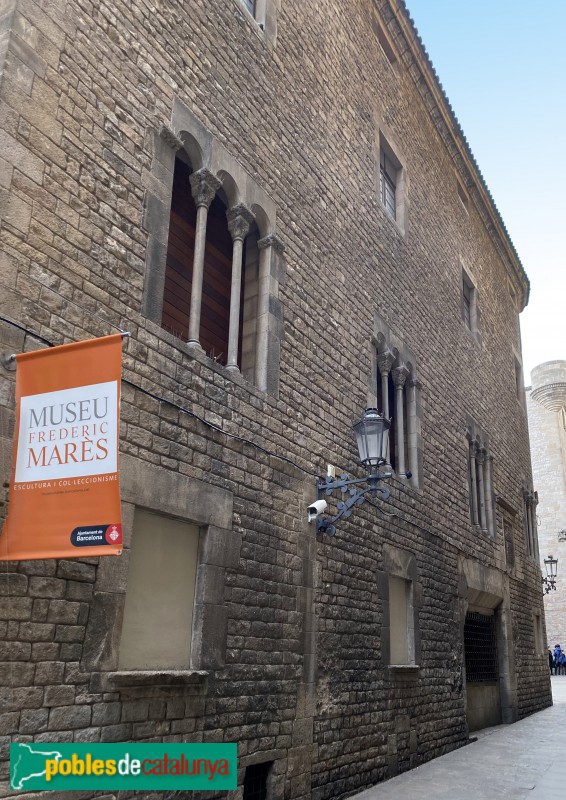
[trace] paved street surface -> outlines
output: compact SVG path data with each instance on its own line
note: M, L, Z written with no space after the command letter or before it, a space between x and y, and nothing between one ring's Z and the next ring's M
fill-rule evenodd
M503 725L472 733L479 740L356 795L350 800L394 800L424 797L428 800L497 800L504 798L539 800L554 798L566 798L566 676L552 676L553 706L512 725Z

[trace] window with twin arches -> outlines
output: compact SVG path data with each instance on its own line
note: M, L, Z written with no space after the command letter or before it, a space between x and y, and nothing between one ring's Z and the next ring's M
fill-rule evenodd
M495 538L496 532L496 522L494 506L495 496L493 485L493 460L487 435L468 417L466 429L466 439L468 459L468 483L470 520L474 529Z
M373 390L370 394L370 399L374 401L377 408L390 422L387 453L387 461L399 477L405 478L414 486L418 488L422 461L422 441L420 432L421 418L419 397L420 385L417 378L414 354L396 337L382 325L380 330L372 338L374 350Z
M185 107L179 113L180 133L164 126L155 138L153 177L147 191L144 222L149 234L143 304L145 313L166 331L185 344L188 352L208 357L228 372L239 374L262 390L277 394L279 351L283 328L282 308L278 297L279 283L283 276L283 245L276 232L276 210L271 200L250 178L239 163L203 128Z

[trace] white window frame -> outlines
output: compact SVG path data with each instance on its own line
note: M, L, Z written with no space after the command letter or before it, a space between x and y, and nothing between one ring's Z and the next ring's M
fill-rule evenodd
M414 619L413 584L411 580L395 575L389 575L389 606L390 666L404 666L415 665L415 640Z

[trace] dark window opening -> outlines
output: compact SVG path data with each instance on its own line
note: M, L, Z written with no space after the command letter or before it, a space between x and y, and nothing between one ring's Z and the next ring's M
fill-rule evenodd
M162 327L185 341L188 337L189 311L191 294L196 222L196 207L191 194L189 178L193 168L177 157L175 164L169 231L162 315Z
M250 13L251 15L255 17L255 10L256 0L243 0L244 5Z
M522 402L523 396L523 387L522 366L520 362L514 357L515 382L517 399Z
M206 354L213 358L222 365L226 365L228 354L229 322L232 267L232 238L227 226L226 207L220 198L216 197L208 210L201 309L200 332L200 343Z
M188 339L197 210L192 196L190 184L191 166L178 157L175 162L162 314L162 327L185 341ZM232 271L232 238L228 229L225 204L218 195L209 206L207 218L199 337L200 343L205 353L222 365L227 363ZM244 242L243 252L240 306L238 364L242 362L242 350L244 295L246 283L246 254L248 249Z
M372 28L387 58L392 65L397 61L397 58L394 50L381 24L373 16L372 21Z
M465 191L461 185L459 181L457 181L457 190L459 198L466 211L468 211L469 203L468 197Z
M464 277L463 284L463 315L465 324L468 329L472 331L472 314L473 292L473 288Z
M246 767L243 791L243 800L267 800L267 789L269 773L272 766L273 762L267 762L263 763L255 764Z
M395 219L396 217L396 178L397 170L391 159L385 153L382 148L380 155L380 187L381 201L390 215Z
M475 612L467 612L466 617L464 631L465 661L466 667L466 680L470 682L491 682L499 679L496 637L496 622L495 615L485 615Z
M512 525L505 519L503 519L503 527L505 548L506 560L507 565L511 567L514 566L515 561L514 544L514 537Z
M390 422L390 426L388 434L388 461L392 468L395 469L396 459L396 445L395 412L396 408L395 403L395 387L391 373L389 371L387 385L388 407ZM378 409L383 415L386 406L383 395L382 389L381 376L378 374L377 387L377 399Z

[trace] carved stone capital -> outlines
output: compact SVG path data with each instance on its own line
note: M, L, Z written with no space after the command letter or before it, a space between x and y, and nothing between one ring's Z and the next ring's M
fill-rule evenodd
M407 366L402 363L392 369L392 376L394 384L397 388L399 387L403 387L407 378L409 374L409 370Z
M190 175L190 183L193 198L197 207L204 207L209 208L221 184L220 180L204 167Z
M239 204L227 210L228 228L234 241L239 239L243 240L247 235L254 218L252 213L244 204Z
M478 447L476 454L476 461L481 465L483 464L486 459L486 451L483 447Z
M257 241L257 245L260 250L269 248L273 248L275 252L281 255L285 252L285 246L280 238L277 234L272 233Z
M177 151L183 147L183 142L172 129L167 126L162 124L159 131L159 135L162 140L167 144L175 151Z
M377 359L377 363L381 376L387 375L390 371L395 360L395 356L392 351L386 350L385 352L378 354Z

